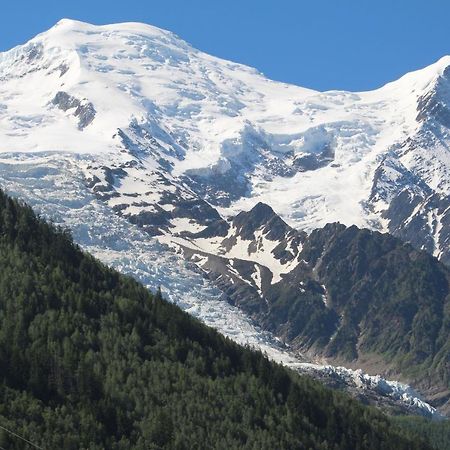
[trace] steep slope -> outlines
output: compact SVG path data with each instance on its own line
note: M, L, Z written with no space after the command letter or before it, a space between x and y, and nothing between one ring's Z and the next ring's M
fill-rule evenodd
M448 411L450 362L449 332L450 270L435 258L423 251L419 251L390 235L338 224L330 224L307 235L288 226L269 206L259 203L251 211L241 213L229 221L216 221L198 233L182 233L169 239L170 244L192 262L227 295L229 300L255 319L257 323L281 338L294 349L311 358L323 357L330 361L407 380L427 394L434 404Z
M400 417L394 419L394 423L407 429L418 437L422 437L426 436L427 440L432 443L436 450L447 450L450 445L450 422L435 422L430 424L428 421L414 417Z
M174 232L158 237L159 241L166 244L182 254L184 258L195 264L227 295L229 301L239 306L253 304L257 310L261 309L261 299L269 286L280 281L283 275L293 270L298 263L298 255L306 235L291 228L267 205L259 203L250 212L242 212L229 221L222 219L214 221L199 232Z
M250 249L259 247L255 238L240 246L242 260L205 254L203 259L196 261L196 250L183 251L211 278L229 286L223 288L235 303L254 318L257 322L281 338L293 348L310 355L324 357L328 360L387 374L399 376L425 391L435 404L443 406L449 399L450 350L449 317L450 293L450 270L424 251L419 251L389 235L337 224L329 224L305 237L285 225L284 241L295 236L301 243L289 257L296 262L274 282L269 266L264 266L266 255L251 254ZM260 205L249 213L242 213L235 219L249 216L262 209ZM276 245L272 245L272 258L278 254ZM222 267L217 264L217 258L223 259ZM275 216L270 215L269 223L276 221ZM197 243L188 241L191 248Z
M353 357L359 350L366 351L394 348L405 357L407 366L417 362L421 363L436 350L435 343L448 344L448 327L446 315L449 298L450 271L427 253L418 251L387 234L361 230L354 226L348 228L339 224L331 224L312 233L303 247L302 258L309 273L326 287L326 306L335 310L344 329L339 331L334 340L353 340L352 350L348 356ZM365 334L358 339L359 327ZM449 371L447 366L442 374L448 376Z
M327 336L325 354L332 356L340 356L348 360L362 358L366 355L381 355L388 366L395 367L412 378L425 379L430 383L439 378L448 388L450 368L449 327L448 309L450 298L450 271L435 259L424 252L419 252L390 236L341 225L332 224L312 233L304 245L301 256L305 264L300 270L324 286L326 295L322 305L335 314L335 325L325 332ZM301 273L292 274L292 283Z
M193 48L170 32L137 23L96 26L63 19L56 26L25 44L0 55L0 132L3 152L57 151L91 155L92 160L83 166L87 184L115 211L154 234L188 224L187 218L197 227L202 227L221 216L235 215L261 201L274 207L290 225L308 231L334 221L388 231L448 262L448 190L450 181L448 149L449 57L374 91L358 93L331 91L322 93L268 80L253 69L209 56Z
M420 440L410 441L382 415L273 363L259 353L237 346L206 327L157 295L152 295L138 283L106 267L74 245L66 231L56 229L35 216L32 210L0 193L0 298L1 424L0 446L11 449L23 449L23 442L19 436L45 448L135 449L154 448L300 448L421 449L432 448Z

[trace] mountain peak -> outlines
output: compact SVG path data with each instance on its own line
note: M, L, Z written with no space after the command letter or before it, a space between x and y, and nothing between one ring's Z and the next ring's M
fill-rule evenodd
M90 24L89 23L69 18L61 18L55 25L55 27L68 27L73 28L77 27L78 28L88 26L94 26Z
M46 32L57 31L67 32L72 30L82 32L87 31L93 33L100 33L106 31L127 31L132 33L136 33L165 36L169 35L175 37L175 34L167 30L162 29L152 25L141 22L123 22L108 24L98 25L90 23L69 18L62 18L51 28Z
M256 231L261 231L266 234L269 239L274 240L280 239L284 237L292 230L290 226L286 224L280 216L276 214L270 206L262 202L258 202L250 211L243 211L236 216L233 220L233 224L236 228L243 239L253 239Z
M450 66L450 55L444 55L437 61L433 64L431 65L434 67L441 73Z
M258 202L248 213L255 217L259 217L267 219L269 219L276 215L276 214L272 208L272 207L267 204L263 202Z
M273 209L267 204L262 202L258 202L253 208L248 211L243 211L236 216L233 221L237 227L238 226L242 225L244 222L247 223L251 221L255 227L258 227L266 224L272 219L277 216Z

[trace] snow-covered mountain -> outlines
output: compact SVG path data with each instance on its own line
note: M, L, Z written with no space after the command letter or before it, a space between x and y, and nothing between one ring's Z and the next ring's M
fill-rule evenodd
M58 222L73 227L77 241L108 262L151 285L162 284L168 296L180 303L188 287L195 291L191 304L183 306L233 336L245 328L259 346L260 336L245 319L219 320L221 306L211 311L204 301L210 295L217 300L223 292L233 304L244 298L249 311L271 288L303 263L299 257L307 233L332 221L389 232L426 250L450 265L450 134L450 56L371 92L316 91L272 81L253 69L204 54L171 33L148 25L133 23L97 26L65 19L46 32L0 56L0 181L7 190L23 197ZM188 261L166 256L158 274L147 275L152 254L161 254L168 245ZM326 286L308 286L319 293L326 300Z
M170 32L146 25L133 23L103 26L96 26L63 19L56 26L25 44L0 55L0 150L10 152L53 151L92 155L92 163L86 165L85 173L91 187L117 212L156 234L192 221L187 228L206 226L211 220L236 214L261 201L271 206L293 227L308 231L334 221L388 231L412 242L449 263L450 212L447 207L450 179L450 159L447 147L450 122L450 56L372 92L355 93L338 91L318 92L269 80L253 69L209 56L193 48Z

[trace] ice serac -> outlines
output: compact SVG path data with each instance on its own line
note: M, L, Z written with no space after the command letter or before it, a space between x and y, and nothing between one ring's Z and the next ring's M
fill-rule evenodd
M252 68L210 56L194 48L171 32L144 24L128 23L100 26L64 19L47 31L0 56L0 167L2 184L40 207L57 221L74 223L80 201L56 202L53 190L62 198L72 199L75 189L83 190L82 199L89 199L92 216L77 235L80 243L89 246L98 230L95 215L130 227L129 242L139 233L159 249L167 245L189 261L181 282L175 269L173 279L166 283L168 293L203 275L233 302L255 316L263 317L273 299L294 291L301 296L313 298L334 325L338 319L328 309L326 288L311 275L306 281L307 264L300 256L308 232L332 222L387 231L450 264L450 72L450 57L445 57L434 64L373 91L356 93L341 91L320 92L269 80ZM148 259L117 244L112 251L100 251L103 258L140 275ZM277 332L288 337L289 329L280 327ZM232 325L219 325L233 335ZM173 266L168 264L163 274L172 273ZM203 319L211 316L202 308Z

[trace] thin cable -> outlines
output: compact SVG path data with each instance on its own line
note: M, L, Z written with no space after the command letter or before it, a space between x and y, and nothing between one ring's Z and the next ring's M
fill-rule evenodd
M30 445L38 449L43 450L44 450L43 448L21 436L6 428L0 425L0 429L2 429L7 432L16 437L26 442Z

